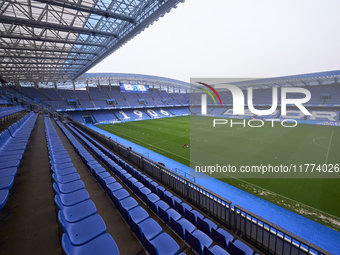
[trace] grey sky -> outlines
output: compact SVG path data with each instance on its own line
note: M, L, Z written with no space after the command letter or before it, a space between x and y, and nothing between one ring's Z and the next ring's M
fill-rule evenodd
M178 8L173 10L99 64L89 72L113 72L147 74L177 79L189 82L191 77L269 77L335 70L340 69L340 34L339 30L340 18L340 0L287 0L283 1L269 0L186 0L185 3L179 4Z

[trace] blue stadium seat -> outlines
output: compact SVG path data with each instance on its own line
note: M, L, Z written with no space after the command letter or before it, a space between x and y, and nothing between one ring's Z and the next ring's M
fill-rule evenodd
M228 247L228 252L232 255L253 255L254 251L250 247L239 240L235 240L232 244L232 242L229 242Z
M128 179L127 180L127 185L132 191L133 189L133 184L139 181L135 178L133 177L132 177Z
M56 164L52 164L53 169L52 169L54 172L58 172L60 170L64 170L64 169L73 167L73 166L72 162L64 162L66 163Z
M178 221L181 217L181 216L178 212L171 208L166 210L163 210L160 206L159 208L158 215L166 224L170 226L170 217L171 217L176 221Z
M19 153L15 153L9 154L0 152L0 165L8 161L14 161L18 160L21 161L23 154Z
M228 252L219 246L217 245L213 246L210 250L206 247L204 247L203 254L204 255L231 255Z
M182 239L185 239L185 235L186 231L191 232L195 231L196 228L195 227L192 223L187 220L188 219L183 218L177 221L175 221L171 216L170 219L170 223L171 229L175 231Z
M109 186L109 184L117 182L117 181L114 177L110 176L111 177L108 177L104 179L103 180L103 187L105 190L108 184Z
M197 220L197 227L203 231L205 233L210 236L211 236L211 231L212 229L216 229L218 228L216 224L209 219L206 218L202 219L198 217Z
M135 225L149 218L149 214L140 206L137 206L137 207L130 210L129 213L129 222L128 222L131 228L132 228L133 224L132 225L132 221Z
M98 175L102 173L107 173L104 167L100 165L101 166L95 166L90 169L92 169L91 173L94 175L97 180L98 180ZM93 167L93 164L92 165Z
M175 202L175 207L174 205L175 210L179 212L180 214L184 216L185 214L185 210L191 211L192 209L192 207L185 203L184 202L180 203L176 201Z
M149 186L150 190L154 193L157 194L158 192L157 191L157 187L160 186L157 182L153 181L149 184Z
M66 194L59 193L58 195L59 195L61 203L65 206L71 206L79 203L90 199L89 193L88 193L86 189L81 189L74 192Z
M2 189L4 190L0 190L0 211L3 208L6 203L8 199L9 194L9 190L7 189Z
M113 202L117 209L120 209L120 201L130 196L128 192L123 188L118 190L117 190L113 192L112 193L113 198Z
M144 185L140 182L135 182L134 184L133 182L133 187L132 189L136 195L140 197L140 189L144 187Z
M16 159L17 160L13 160L6 162L8 161L4 161L0 163L0 169L4 169L9 168L18 167L20 164L20 160Z
M13 168L8 168L1 170L0 171L0 178L8 176L15 176L17 173L17 168L15 167L11 167Z
M186 230L185 235L185 239L186 241L198 254L203 255L204 246L205 247L209 248L212 246L213 242L213 240L208 236L200 230L197 230L191 233L190 232Z
M106 190L106 191L111 200L113 201L113 197L112 193L116 191L117 190L122 189L122 185L120 183L116 182L108 184L107 183Z
M157 236L161 233L162 233L162 229L160 225L153 219L152 218L148 218L142 222L138 224L137 223L137 228L135 228L135 233L144 246L145 246L145 240L151 240Z
M145 187L141 188L139 191L140 197L146 204L147 202L147 194L148 196L151 192L152 194L151 190Z
M107 172L105 171L106 172L102 172L97 175L97 178L96 178L99 183L103 188L105 184L104 179L112 176Z
M73 246L67 234L63 234L62 239L62 246L64 251L66 255L91 255L95 254L106 255L119 255L120 253L117 245L111 235L107 233L104 234L100 236L85 244L80 246Z
M77 246L83 245L89 242L102 234L106 233L106 227L104 222L102 218L97 214L88 217L81 221L74 223L70 223L65 220L63 213L60 210L58 214L58 219L61 224L64 231L68 236L72 245Z
M161 255L159 254L166 255L174 255L178 254L180 248L178 244L175 242L173 238L166 233L162 233L156 237L152 240L150 241L147 239L145 239L146 246L146 250L148 251L150 255Z
M127 172L128 173L122 174L122 177L121 178L124 183L127 184L127 180L130 178L132 178L132 175L131 174Z
M150 188L150 183L154 181L149 177L145 176L143 176L143 182L146 187Z
M186 218L192 223L197 226L197 218L199 218L203 219L204 217L201 213L195 210L188 211L190 210L185 209L185 218Z
M117 169L116 173L119 178L122 179L122 175L127 173L127 171L121 168L122 169Z
M56 174L60 176L67 175L74 173L76 173L76 169L72 166L71 167L65 168L58 170L54 170L52 169Z
M59 183L64 184L78 180L80 180L80 177L78 173L72 173L68 175L58 175L54 173L52 174L52 178L53 178L55 182Z
M58 207L62 212L66 221L72 223L80 221L88 217L97 213L97 210L92 200L86 200L71 206L67 206L63 205L59 196L55 194L55 203L56 203Z
M164 194L164 201L168 204L173 207L171 197L173 197L173 194L170 192L169 191L165 191Z
M183 201L181 199L176 196L172 196L174 197L171 197L172 203L173 204L169 206L174 207L175 207L175 203L180 203Z
M58 187L60 192L65 194L73 192L77 190L84 189L85 187L85 186L82 180L77 180L72 182L64 184L57 184Z
M128 197L126 198L120 202L120 210L122 215L126 221L128 224L130 219L129 215L129 211L137 207L138 206L138 202L133 198L132 197Z
M5 189L10 190L11 186L12 187L14 183L14 176L10 175L10 176L1 177L0 180L0 190L1 190Z
M234 237L229 233L223 229L222 228L214 229L215 228L211 229L211 236L213 240L220 244L223 248L227 249L228 247L228 243L233 241L234 239Z
M159 185L158 187L157 185L157 194L163 201L164 199L164 193L166 190L163 186Z
M154 206L153 205L158 201L160 201L160 198L155 194L151 192L151 193L146 196L147 201L147 205L151 208L150 209L154 208L155 210L155 213L159 212L158 211L157 206L155 209Z
M169 205L164 202L163 200L160 200L154 203L149 202L149 208L153 211L158 215L159 215L159 210L161 209L165 211L169 209Z
M100 172L103 172L103 169L105 172L105 169L97 162L91 162L91 163L87 165L91 173L91 174L95 176L95 173L97 173L99 169L99 173Z
M65 157L67 156L64 157L56 158L51 159L50 162L51 165L55 164L59 165L61 164L72 163L71 158L70 160L69 156Z

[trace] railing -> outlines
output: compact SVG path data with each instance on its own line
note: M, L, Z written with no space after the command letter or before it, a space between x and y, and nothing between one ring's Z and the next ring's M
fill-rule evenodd
M267 254L284 255L301 255L305 254L314 255L329 255L332 254L319 247L305 240L241 207L236 204L232 209L232 202L216 194L197 184L189 178L182 176L175 172L126 147L87 127L75 121L73 123L78 127L118 154L137 166L143 171L152 177L161 184L167 187L187 201L195 206L248 242L260 250Z
M267 253L272 254L284 255L285 254L297 255L308 254L330 254L330 253L291 233L280 227L245 209L237 205L234 206L233 221L233 230L244 239Z
M191 180L191 181L195 182L195 177L182 170L178 168L174 168L171 170L177 173L179 173L183 176Z

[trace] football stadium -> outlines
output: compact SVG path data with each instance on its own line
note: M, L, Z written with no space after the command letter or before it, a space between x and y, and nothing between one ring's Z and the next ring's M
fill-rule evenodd
M161 254L301 255L340 254L340 159L340 71L327 71L258 79L206 79L192 78L190 82L149 74L88 72L95 66L154 23L185 3L177 0L151 1L79 1L36 0L32 1L7 1L0 4L0 120L0 254Z

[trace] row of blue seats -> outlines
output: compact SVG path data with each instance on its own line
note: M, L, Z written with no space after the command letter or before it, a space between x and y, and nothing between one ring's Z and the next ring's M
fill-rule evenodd
M102 159L104 163L132 189L150 208L184 240L196 250L200 254L226 254L226 249L232 254L239 254L243 252L248 255L255 253L251 248L239 240L233 241L233 236L223 229L217 227L217 225L209 219L204 217L201 213L191 207L169 191L125 162L124 162L98 142L82 131L69 125L69 127L89 148L93 152ZM223 246L223 250L220 246L216 245L209 250L209 248L212 244L214 240ZM112 167L112 162L110 162L110 158L120 165L120 168ZM107 156L103 157L103 152ZM181 218L181 213L185 218ZM188 230L188 235L185 234ZM204 242L208 245L203 245Z
M25 110L26 109L19 106L14 106L12 107L8 107L0 108L0 119L14 114Z
M51 168L53 172L52 177L54 181L53 188L56 194L54 199L59 211L58 214L58 219L62 227L64 232L62 236L62 247L65 253L69 255L80 254L110 254L119 255L118 247L110 234L106 233L106 226L102 218L97 212L96 206L90 198L89 194L85 188L85 186L76 170L55 129L50 118L46 116L45 121L46 138L47 138Z
M27 115L2 132L0 135L0 211L8 200L9 192L14 183L14 178L16 174L27 145L30 135L36 121L37 115L32 112Z
M89 165L89 169L120 213L130 227L141 243L149 253L150 255L165 254L178 254L180 247L167 233L163 232L162 228L154 219L150 218L148 213L142 208L134 198L130 196L129 192L123 188L121 184L105 170L105 168L98 164L93 165ZM82 159L86 161L94 162L93 157L85 156L80 151L84 148L67 129L58 121L58 124L78 152ZM115 168L125 171L119 166L98 150L94 153L107 165L110 164L110 169ZM89 141L86 145L90 145ZM72 130L72 131L76 132L78 131Z

